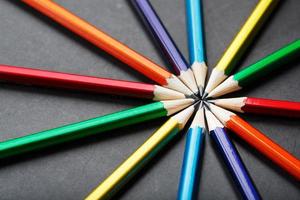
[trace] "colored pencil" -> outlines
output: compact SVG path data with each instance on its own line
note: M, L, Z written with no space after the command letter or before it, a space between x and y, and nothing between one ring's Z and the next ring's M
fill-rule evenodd
M205 132L205 126L204 111L202 105L197 112L189 129L187 133L186 143L185 148L183 161L182 166L177 199L180 200L188 200L197 199L197 193L199 182L200 170L201 160L201 156L204 142Z
M266 20L274 9L279 0L260 0L255 8L247 20L233 40L218 62L216 66L213 70L210 77L205 90L206 93L210 93L213 89L229 76L233 68L236 66L255 37L255 36L259 31Z
M219 153L220 153L233 179L243 198L248 200L261 199L261 198L251 179L251 178L237 150L231 140L228 136L224 127L218 119L209 111L205 110L206 117L208 125L209 132L211 137L215 143Z
M188 95L192 95L193 94L177 77L153 62L148 59L142 55L123 44L94 26L90 24L84 20L78 17L53 1L45 0L22 0L22 1L50 18L63 26L78 35L115 57L134 69L146 76L157 83L161 85L181 92Z
M166 58L167 58L169 62L180 79L196 94L198 93L198 89L193 72L189 67L184 57L176 45L174 41L159 17L151 4L148 0L131 0L132 3L142 19L146 26L152 34L156 42L157 42Z
M245 97L238 97L238 98L216 99L209 102L213 103L218 106L235 111L243 113L252 113L268 115L282 116L293 117L300 117L300 102L296 102L279 100L265 99L261 98Z
M194 106L190 106L190 107L172 117L166 122L156 131L132 154L118 167L114 171L110 176L109 176L97 187L86 197L86 200L97 200L108 199L112 198L115 193L128 181L141 170L141 168L153 158L174 136L178 134L179 131L183 129L186 123L192 114L194 110Z
M203 93L207 71L205 49L203 16L202 4L202 0L186 0L186 11L188 40L189 54L189 58L192 70L193 70L198 87L201 95L204 94Z
M242 119L235 114L231 112L216 106L210 103L210 108L217 118L223 123L225 127L234 132L237 136L242 138L246 142L272 161L287 172L294 177L299 181L300 179L300 160L295 157L284 149L279 145L266 136L258 130Z
M276 69L280 67L286 67L287 63L300 57L300 39L299 39L287 45L280 49L265 57L255 63L248 66L244 69L237 73L231 76L213 90L209 93L207 97L216 97L232 92L239 90L248 85L253 84L257 84L257 80L262 77L264 77L269 73L273 72Z
M121 127L131 125L157 118L170 115L192 104L195 100L191 99L181 99L183 100L162 101L149 104L130 109L125 110L83 121L48 130L28 135L21 137L0 142L0 158L4 158L40 149L78 139Z
M119 80L89 76L79 75L59 72L36 69L21 67L4 65L0 65L0 81L4 81L28 85L33 85L49 87L68 89L83 91L120 95L130 96L134 97L150 99L155 100L168 100L181 99L185 98L185 95L179 92L166 88L157 85L135 82Z

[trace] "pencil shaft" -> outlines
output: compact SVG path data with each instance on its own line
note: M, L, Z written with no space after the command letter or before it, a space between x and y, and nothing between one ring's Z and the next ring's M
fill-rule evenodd
M96 188L95 188L91 194L89 194L86 200L107 199L111 198L116 192L146 164L152 158L158 153L160 149L164 147L179 131L178 122L171 118L162 126L142 145L127 159L108 177Z
M294 117L300 117L300 102L283 101L279 100L275 100L258 98L250 98L248 97L245 102L245 104L242 108L243 111L247 113L253 113L266 114L283 116Z
M1 142L0 143L0 158L3 158L16 155L27 152L36 150L50 146L59 144L89 136L95 134L125 126L149 120L160 117L166 116L167 112L161 102L156 102L147 105L121 111L114 113L91 119L85 121L79 122L48 130L25 136Z
M154 97L154 85L135 82L116 80L111 79L88 76L78 75L59 72L50 71L28 68L4 65L0 65L0 80L5 81L22 84L29 85L33 85L51 87L84 91L112 94L131 96L142 98L146 98L151 99Z
M177 199L180 200L189 200L196 199L200 173L201 157L203 145L204 141L203 141L205 136L203 128L199 127L194 127L196 128L190 128L188 131L187 135L184 155L182 167L180 180Z
M260 0L259 2L247 20L243 26L237 34L219 61L216 67L220 70L225 71L225 75L229 75L233 68L235 67L247 48L251 43L255 36L258 32L266 20L273 10L275 6L279 1L277 0Z
M21 0L25 3L31 6L73 32L87 40L101 49L112 55L133 68L146 76L151 79L162 85L167 85L166 79L168 79L172 74L138 53L128 47L90 24L82 19L81 19L62 7L57 4L53 1L47 0Z
M242 161L238 152L223 128L216 128L216 129L210 132L210 134L215 142L218 149L223 158L225 163L235 182L244 199L261 199L259 194L254 185Z
M202 11L202 0L186 0L187 23L188 41L189 52L190 60L191 65L195 62L197 62L201 63L206 61L205 50L204 33L204 29Z
M226 127L230 129L240 137L247 142L256 149L293 176L298 180L300 180L300 162L299 160L269 138L246 122L237 116L231 116L230 120L226 123Z
M154 37L156 42L158 43L162 50L164 54L167 58L170 63L173 67L177 75L180 75L180 71L185 71L189 68L186 61L182 54L179 50L172 38L165 27L149 1L147 0L131 0L131 1L141 17L149 30Z
M278 68L279 67L287 67L286 64L287 62L292 60L298 58L300 54L300 39L293 42L278 50L262 59L255 63L247 67L243 70L239 72L234 75L234 80L238 81L239 86L243 87L250 84L250 83L254 83L258 78L262 77Z

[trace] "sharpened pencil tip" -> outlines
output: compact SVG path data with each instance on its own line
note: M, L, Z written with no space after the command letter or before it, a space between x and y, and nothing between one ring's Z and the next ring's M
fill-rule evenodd
M190 94L192 95L185 95L186 98L191 98L197 100L199 98L194 94Z
M215 104L215 100L213 99L209 100L207 100L208 103L216 105Z
M233 92L238 90L241 89L241 88L238 81L234 79L234 76L231 76L228 78L222 83L215 88L209 93L207 97L217 97Z
M225 109L219 107L213 104L211 104L209 105L209 109L223 124L227 124L225 123L230 120L231 116L234 116L235 114Z
M192 91L195 95L198 91L198 89L194 75L192 70L189 67L189 69L185 71L181 71L179 76L177 77Z
M196 106L192 105L172 117L174 119L178 120L179 124L180 131L182 129L183 129L186 124L192 115L195 109L195 107Z
M203 90L201 91L200 92L201 96L202 95L205 83L205 81L207 73L207 66L205 62L196 62L198 61L194 62L191 66L193 73L197 83L198 89Z
M187 99L174 100L166 101L160 101L163 103L164 107L167 111L167 116L171 115L191 105L195 102L195 99L189 98Z
M185 96L184 94L174 90L160 86L156 85L154 85L154 90L153 92L154 96L153 100L159 101L162 100L169 100L182 99L186 98L186 94Z
M179 78L174 75L171 76L171 77L166 80L167 81L167 85L165 85L165 87L178 91L187 95L192 95L193 93Z
M198 97L199 96L201 96L201 94L199 90L198 91L198 92L194 94L194 95Z
M210 103L206 102L208 101L202 101L204 102L203 105L204 106L209 109L210 107Z
M214 88L218 86L221 82L227 78L227 76L223 70L220 70L216 68L215 67L212 71L211 75L206 85L205 91L206 93L210 93Z
M201 99L199 107L202 108L203 108L203 104L204 104L202 100Z
M209 131L211 131L217 128L218 127L223 128L224 126L212 113L212 112L207 109L205 109L205 114L207 121Z
M205 128L205 124L204 109L199 107L195 115L190 127L192 128L199 127L206 129Z

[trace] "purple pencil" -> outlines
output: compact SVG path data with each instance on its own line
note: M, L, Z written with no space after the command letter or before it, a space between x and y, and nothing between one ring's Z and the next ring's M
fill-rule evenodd
M222 156L225 163L243 199L248 200L260 200L261 198L247 171L247 170L240 157L238 152L228 136L223 125L218 120L211 112L206 109L205 112L206 116L210 135L215 143L217 148L219 152Z
M145 24L152 34L155 40L159 45L161 47L162 51L174 69L179 78L196 94L198 93L198 89L193 72L188 66L187 62L177 47L170 35L150 3L148 0L131 0L131 1Z

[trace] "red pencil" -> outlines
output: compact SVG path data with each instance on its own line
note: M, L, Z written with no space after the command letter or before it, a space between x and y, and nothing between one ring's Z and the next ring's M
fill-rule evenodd
M282 116L295 117L300 117L300 102L296 102L279 100L275 100L259 98L245 97L239 97L241 98L236 98L218 99L210 101L216 105L220 106L224 108L239 112L246 113L250 113L265 114Z
M22 84L29 85L33 85L51 87L84 91L121 95L157 100L165 100L180 99L185 98L185 95L179 92L156 85L128 81L116 80L111 79L80 75L72 74L50 71L28 68L4 65L0 65L0 81L5 81Z
M211 104L209 106L211 110L216 116L224 125L227 128L234 132L234 133L260 152L297 179L300 180L300 160L295 157L288 152L279 145L266 136L258 130L233 113L221 108Z

